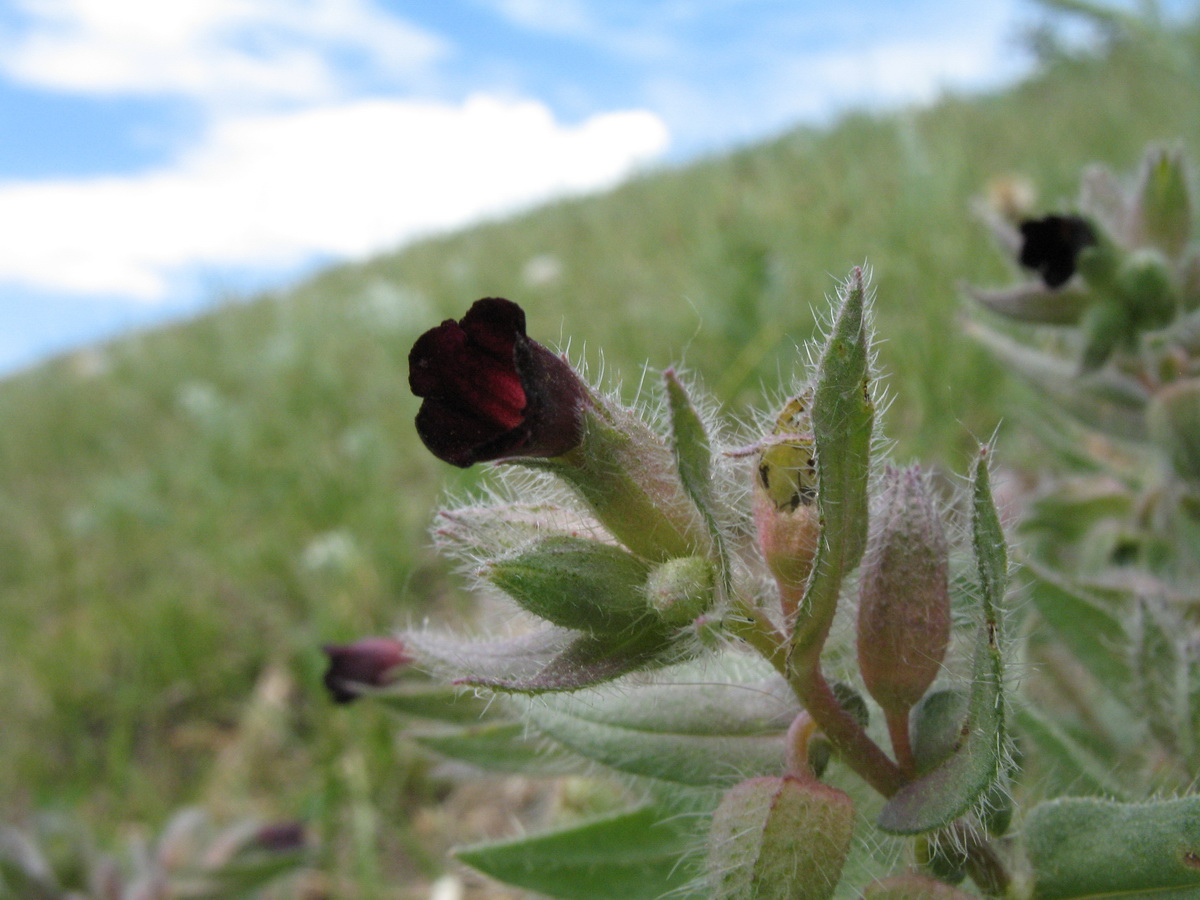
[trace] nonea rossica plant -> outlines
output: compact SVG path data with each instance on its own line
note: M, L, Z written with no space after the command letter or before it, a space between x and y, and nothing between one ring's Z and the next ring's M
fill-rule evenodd
M632 408L587 382L566 361L527 336L520 306L492 297L420 337L410 356L412 389L423 400L416 426L427 448L450 464L494 463L486 494L435 516L434 539L483 593L508 606L502 622L473 637L422 629L331 648L328 684L340 702L369 697L417 723L416 739L436 753L486 769L538 777L580 772L616 785L603 815L549 823L545 830L458 850L457 859L505 883L567 900L914 898L1041 898L1100 897L1182 896L1200 889L1200 806L1188 798L1137 805L1087 798L1050 798L1025 786L1017 763L1012 668L1021 611L1007 609L1008 551L989 485L990 447L981 447L958 497L916 466L892 466L881 458L868 290L857 268L840 290L825 332L789 395L749 433L723 425L678 371L666 370L654 395Z

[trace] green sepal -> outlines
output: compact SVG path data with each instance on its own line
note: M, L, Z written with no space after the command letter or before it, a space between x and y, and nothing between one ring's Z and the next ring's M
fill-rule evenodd
M643 806L552 832L457 850L457 859L497 880L543 894L567 900L657 900L666 895L683 900L703 900L705 893L695 882L697 874L691 853L697 841L688 820L652 806Z
M546 738L531 734L528 726L518 722L493 722L447 731L413 734L412 738L420 745L445 757L469 764L488 771L522 774L541 777L572 774L579 770L581 759Z
M1129 309L1115 298L1103 297L1089 307L1082 317L1080 324L1083 340L1083 348L1080 361L1081 371L1086 374L1100 369L1118 347L1128 344L1134 337L1133 318Z
M979 606L972 679L961 741L944 763L902 788L884 804L877 823L882 830L897 834L918 834L945 827L972 808L1002 776L1002 765L1007 754L1006 709L1002 647L1002 602L1007 585L1007 545L991 494L987 463L988 449L983 447L972 471L972 538L978 582Z
M1095 798L1064 798L1041 804L1031 811L1024 826L1026 850L1035 877L1033 900L1183 900L1200 894L1200 797L1193 797L1142 804L1126 804Z
M665 670L653 684L622 683L620 692L591 693L578 698L568 696L541 698L528 706L528 716L536 728L579 755L627 773L693 786L725 786L755 775L782 773L784 767L787 729L801 709L782 678L754 657L731 653L715 665L707 660Z
M565 535L554 535L537 541L515 554L490 562L481 573L527 611L554 624L600 635L620 634L635 628L651 614L643 588L651 570L650 564L620 547L599 541Z
M725 539L717 511L719 507L714 497L712 478L712 451L704 423L673 369L668 369L664 374L670 415L671 445L679 478L685 492L693 502L703 518L719 560L721 581L727 591L730 587L731 573Z

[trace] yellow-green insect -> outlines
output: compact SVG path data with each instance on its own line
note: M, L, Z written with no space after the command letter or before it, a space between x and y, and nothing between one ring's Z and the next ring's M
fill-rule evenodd
M811 505L817 498L817 479L816 450L813 436L810 410L812 397L810 390L788 401L779 415L771 435L762 441L758 463L758 483L777 510L789 512L802 505Z

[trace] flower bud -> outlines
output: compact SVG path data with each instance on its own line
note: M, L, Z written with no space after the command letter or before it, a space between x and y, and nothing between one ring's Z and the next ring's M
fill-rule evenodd
M591 402L590 392L569 364L525 334L525 312L516 304L498 297L478 300L460 321L448 320L423 334L414 344L409 357L411 390L424 400L416 419L417 432L433 455L456 466L467 467L478 462L514 457L557 457L578 446L583 436L583 411Z
M336 703L345 704L353 701L360 696L362 687L384 687L395 680L396 670L412 662L412 658L401 641L386 637L369 637L344 645L325 644L323 650L329 658L329 665L322 681Z
M1131 316L1140 326L1151 328L1168 324L1176 313L1177 305L1175 290L1167 261L1158 250L1151 248L1142 248L1132 252L1122 261L1117 274L1118 287L1128 307Z
M557 625L584 630L598 634L609 634L626 630L648 615L650 610L644 587L650 574L649 564L618 546L588 539L557 535L539 540L516 554L490 563L481 571L484 577L511 596L522 608Z
M650 608L667 624L680 626L692 621L711 607L715 598L716 574L712 562L705 557L691 556L670 560L656 567L644 587Z
M711 820L708 851L709 896L714 900L826 900L833 895L852 842L854 827L854 808L849 796L812 778L793 775L778 777L759 777L740 783L725 794Z
M1193 378L1178 381L1165 386L1157 392L1149 408L1147 415L1151 437L1165 454L1172 469L1180 477L1194 483L1200 483L1200 379Z
M816 506L817 486L816 451L809 414L811 392L790 399L779 415L773 433L762 441L755 474L753 508L758 543L771 574L783 585L802 588L811 572L820 532L819 514Z
M1186 247L1191 235L1193 212L1187 176L1181 151L1153 147L1146 153L1135 194L1134 220L1137 228L1136 239L1152 244L1171 256L1177 255Z
M881 500L873 518L862 570L857 638L859 666L868 690L888 714L904 714L921 699L938 673L949 643L950 613L948 577L949 551L941 517L918 467L898 471L889 467L885 472Z

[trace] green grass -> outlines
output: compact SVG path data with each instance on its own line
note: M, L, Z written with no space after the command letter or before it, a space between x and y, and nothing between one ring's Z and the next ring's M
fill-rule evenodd
M320 644L384 630L430 611L462 609L452 574L429 551L424 531L439 492L468 485L477 474L452 472L423 451L413 434L406 356L415 335L483 295L504 295L526 306L531 334L623 375L628 393L637 386L643 360L658 368L683 359L735 414L748 409L795 369L795 347L813 333L813 310L855 263L873 268L882 364L895 399L885 422L900 454L962 469L973 440L991 435L1010 403L1004 373L956 332L960 282L1002 283L1013 277L968 209L991 177L1020 172L1036 181L1045 207L1066 204L1075 194L1080 166L1097 160L1127 172L1149 140L1182 140L1194 160L1200 152L1200 96L1192 79L1134 47L1117 46L1103 59L1064 60L1024 84L990 97L945 97L930 108L883 115L849 115L827 129L801 129L727 156L648 174L604 196L565 201L322 274L286 293L227 303L211 315L53 362L0 383L0 770L0 816L48 807L73 811L107 829L128 821L158 822L179 803L201 801L216 810L304 817L323 831L329 866L358 887L337 896L381 896L388 880L437 867L401 822L436 788L379 710L332 708L320 689ZM528 284L521 272L542 254L560 262L563 275L551 284ZM1200 39L1193 28L1179 40L1195 61ZM260 689L267 672L283 677L284 691Z

